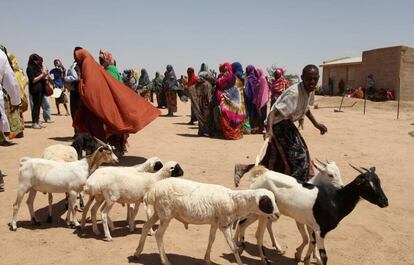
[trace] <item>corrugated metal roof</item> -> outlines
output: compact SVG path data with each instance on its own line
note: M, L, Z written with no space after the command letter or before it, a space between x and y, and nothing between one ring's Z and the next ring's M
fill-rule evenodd
M334 60L324 61L324 62L321 66L321 67L326 66L334 65L347 64L357 64L362 63L362 57L360 56L358 57L347 57L335 59Z

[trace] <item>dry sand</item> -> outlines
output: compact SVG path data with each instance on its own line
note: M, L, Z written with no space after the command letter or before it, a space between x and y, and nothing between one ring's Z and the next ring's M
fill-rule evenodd
M357 174L347 163L368 167L375 164L390 204L388 208L382 209L362 200L353 212L341 222L338 228L328 234L325 242L330 264L376 264L414 264L414 208L413 204L414 140L407 132L414 131L414 105L409 103L401 104L400 120L396 120L396 102L375 103L368 102L366 116L362 114L363 100L345 99L344 106L358 100L356 107L346 108L344 113L335 113L331 107L312 110L317 119L328 126L329 132L323 136L306 120L303 133L313 157L334 160L339 165L345 183L351 182ZM131 258L138 243L144 216L141 208L137 218L137 231L129 233L125 223L126 209L116 204L111 213L117 229L111 233L115 241L109 243L102 241L103 236L94 236L89 223L86 230L79 232L65 226L63 195L57 193L54 197L54 224L45 223L47 215L47 196L38 193L35 203L36 214L42 222L41 226L34 226L30 220L25 198L18 216L18 232L10 232L7 225L11 221L13 203L16 195L18 161L21 156L39 157L46 146L57 143L69 144L72 133L70 117L53 116L54 123L41 130L25 129L25 138L15 140L16 145L9 147L0 147L0 168L6 175L6 191L0 194L0 264L124 264L128 263L147 264L161 264L154 237L149 237L142 256L137 261ZM142 131L129 138L129 152L123 159L123 164L131 165L151 156L159 156L163 161L174 160L180 162L185 172L184 177L202 182L215 183L233 188L233 168L235 163L252 162L262 143L261 135L249 135L238 141L227 141L196 136L197 127L185 125L189 120L189 104L179 103L178 117L160 117ZM209 227L190 225L188 232L180 222L172 221L165 235L165 244L168 255L173 264L204 264L203 259L207 243ZM298 264L294 261L294 252L301 239L293 220L283 216L274 226L275 234L287 253L281 257L272 250L269 238L265 236L266 253L273 264L286 265ZM221 233L218 233L212 252L212 260L217 264L236 264L234 259ZM242 259L245 264L260 264L255 243L255 224L248 229L246 239L249 243ZM337 106L340 101L339 97L317 97L318 106ZM248 187L244 179L241 187Z

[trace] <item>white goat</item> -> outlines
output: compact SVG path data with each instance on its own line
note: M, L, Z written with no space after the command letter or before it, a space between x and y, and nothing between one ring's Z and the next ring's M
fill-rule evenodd
M233 222L239 218L253 212L260 215L277 219L279 213L275 202L274 195L266 189L235 191L219 185L209 184L205 184L183 179L170 178L155 183L145 196L144 203L148 209L153 208L155 213L147 213L150 218L144 226L141 236L139 244L134 255L137 257L142 253L148 231L159 218L160 224L155 235L161 258L162 264L169 265L170 263L165 253L163 239L164 234L170 221L174 218L183 223L186 227L190 224L211 224L208 247L205 256L205 260L207 264L211 264L210 257L211 248L218 228L222 231L239 265L242 264L236 245L233 241L231 227Z
M66 219L67 223L79 226L76 216L76 212L74 206L76 199L76 194L81 191L89 175L93 172L103 163L111 163L119 161L113 153L112 148L108 145L100 147L89 157L73 162L59 162L45 159L24 157L20 159L19 177L19 181L16 200L13 206L13 217L10 226L13 231L17 230L16 219L18 211L25 193L29 191L29 197L27 201L31 217L35 224L39 223L34 213L33 204L37 191L45 193L69 193L69 207ZM51 207L49 207L49 215L51 215Z
M320 164L312 162L317 170L317 174L307 182L314 185L326 185L334 187L339 188L343 187L343 182L340 173L339 169L334 161L329 162L325 163L318 160L316 161ZM241 221L243 224L242 229L238 228L235 234L236 242L242 241L243 242L244 240L245 229L251 224L255 222L259 217L255 215L251 214L245 218ZM275 238L272 227L272 222L268 221L267 224L267 229L273 246L278 254L283 254L284 252L279 244ZM297 222L298 229L302 237L302 244L306 245L309 240L307 235L302 228L301 224ZM235 182L237 185L240 180L236 174L235 177ZM240 248L240 252L242 252L245 246L242 242ZM312 230L307 233L311 234ZM316 252L315 255L319 255Z
M124 175L126 171L134 173L134 172L144 172L153 173L159 170L163 167L162 161L157 157L151 157L141 164L136 165L132 167L102 167L97 169L91 177L92 179L97 175L107 174L110 175ZM93 207L93 211L91 213L91 218L92 222L93 230L95 234L99 234L96 221L96 216L97 210L104 201L102 194L96 194L94 195L90 195L88 201L85 206L83 210L81 223L81 227L84 228L86 221L86 216L92 203L96 201ZM132 212L133 212L129 204L127 204L127 220L131 233L135 228L135 220L131 216ZM111 227L113 225L108 215L108 221ZM99 199L95 200L96 196Z
M112 239L108 227L108 216L109 212L115 203L134 203L135 205L133 212L129 217L130 222L134 220L139 208L140 204L143 200L144 195L154 182L170 177L178 177L183 175L183 171L178 163L173 161L169 161L156 173L137 172L135 168L125 168L121 171L103 170L97 170L87 181L84 190L90 195L95 196L97 206L92 207L91 213L92 217L96 216L96 212L103 199L105 202L105 206L102 213L102 221L105 234L105 241L111 241ZM94 233L99 234L97 227L94 227ZM113 229L113 225L111 221L111 230Z
M61 144L57 144L46 147L44 151L43 150L42 158L55 161L68 162L77 161L78 159L78 154L75 148L74 147ZM51 209L53 201L53 197L52 193L48 193L48 197L49 207ZM83 206L83 199L81 193L79 193L79 202L81 209ZM52 216L50 212L48 217L47 222L52 222ZM68 204L66 200L66 206L68 209Z
M361 170L354 167L360 174L353 181L342 188L336 188L329 185L314 185L307 183L299 183L293 178L289 176L269 170L261 166L256 166L246 174L249 178L251 182L250 188L255 189L264 188L270 190L274 193L279 208L281 213L295 219L300 225L301 232L306 233L304 225L308 226L308 231L313 231L319 251L318 264L327 265L327 256L324 244L324 239L327 233L335 228L343 218L349 214L355 207L361 197L382 208L388 206L388 200L381 187L379 178L375 173L375 168ZM259 226L258 231L260 233L258 243L259 252L263 262L268 263L261 249L263 242L263 233L265 229L266 223L262 222ZM306 265L310 264L310 256L315 247L315 243L312 239L304 260ZM306 244L301 244L297 249L295 257L298 262L301 257L303 249ZM241 229L245 229L245 224L240 224Z

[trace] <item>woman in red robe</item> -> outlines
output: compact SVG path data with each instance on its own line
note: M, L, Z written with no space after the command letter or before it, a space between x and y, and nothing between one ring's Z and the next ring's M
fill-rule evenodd
M112 134L123 134L136 133L160 115L160 111L136 93L107 73L103 67L98 64L87 50L83 49L75 50L75 59L80 69L81 75L79 85L79 91L82 104L77 111L73 126L81 132L87 132L105 142ZM120 147L118 143L114 143L119 152L122 154L125 148L125 142Z

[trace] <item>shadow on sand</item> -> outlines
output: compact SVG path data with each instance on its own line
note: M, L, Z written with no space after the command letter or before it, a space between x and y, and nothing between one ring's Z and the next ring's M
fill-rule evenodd
M52 222L48 223L46 222L48 215L48 207L47 205L44 207L35 211L35 214L40 223L39 225L35 225L33 221L29 220L19 221L17 223L18 230L20 228L32 230L45 229L56 227L67 227L66 220L65 222L66 214L65 199L64 199L52 205ZM23 201L21 206L20 211L24 209ZM43 193L38 192L37 195L38 196ZM77 213L78 218L80 213Z
M150 265L161 264L161 262L160 257L158 253L152 253L150 254L142 253L139 258L137 258L133 256L129 256L128 258L128 262L130 263L143 264ZM185 265L183 264L200 265L205 265L205 261L202 259L195 258L176 254L167 254L167 256L171 264L180 264ZM212 262L213 265L219 265L216 263Z
M72 142L73 140L73 136L65 136L59 137L59 136L57 137L52 137L48 138L48 139L56 141L67 142Z
M282 255L277 254L275 250L263 246L263 250L265 255L269 261L273 264L284 265L297 265L298 263L293 258L289 258ZM241 255L242 262L245 264L262 264L260 260L260 257L258 251L257 245L249 243L250 242L245 242L246 247L245 248L243 253L246 252L250 255L255 257L256 258L252 258ZM230 252L230 248L228 248L228 252L222 255L222 257L232 263L236 263L236 261L234 255Z

